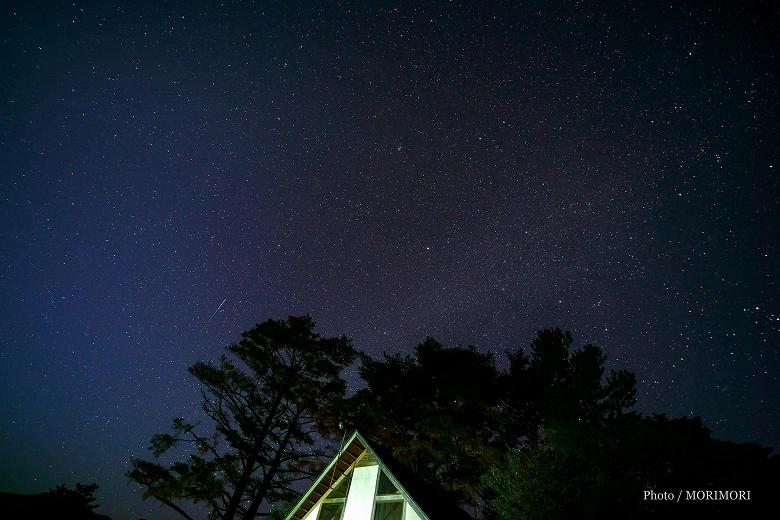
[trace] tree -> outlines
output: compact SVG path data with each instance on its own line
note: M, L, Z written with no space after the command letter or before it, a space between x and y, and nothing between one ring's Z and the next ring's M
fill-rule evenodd
M333 412L333 406L343 397L346 385L340 372L353 362L357 354L346 337L320 337L314 330L315 323L309 316L278 321L269 320L243 333L240 342L226 347L229 355L223 355L216 365L199 361L188 370L200 382L203 411L211 423L202 427L179 418L173 420L172 433L160 433L153 436L150 448L157 458L175 446L188 448L187 457L166 467L158 462L136 459L127 474L130 479L142 485L144 498L153 498L187 518L192 518L183 508L186 501L208 508L210 518L227 520L256 518L261 505L266 507L294 496L293 484L312 475L323 454L315 445L317 425Z
M343 407L349 423L382 446L423 480L436 485L454 499L464 503L475 503L477 491L472 485L484 459L493 460L500 449L500 443L496 443L494 411L502 393L493 355L479 353L472 347L445 348L431 337L417 346L413 356L385 355L380 361L363 354L360 372L368 387L359 391Z
M99 514L94 511L98 507L94 493L98 488L98 484L86 484L77 483L74 489L62 484L46 492L29 495L0 492L0 509L3 518L54 518L66 520L111 520L107 516Z
M491 465L500 462L511 449L538 443L544 431L560 420L592 421L614 415L633 404L634 376L624 371L612 372L604 379L605 356L600 348L590 345L570 353L571 335L556 328L539 332L527 355L520 349L506 353L509 367L507 371L498 371L493 355L480 353L472 347L446 348L431 338L418 345L413 356L385 355L380 361L363 355L360 373L368 386L351 398L345 408L348 422L381 445L424 480L446 491L463 505L474 507L492 497L493 490L484 488L481 478Z
M571 352L572 335L556 327L540 331L530 345L530 356L521 349L507 353L510 363L506 405L512 418L511 426L516 436L523 437L527 443L537 444L546 430L570 422L592 425L620 414L635 403L635 375L625 370L612 370L604 377L606 356L601 348L590 344Z
M594 513L608 518L614 508L611 503L631 494L618 491L625 482L608 482L601 467L593 462L603 443L600 433L606 423L622 417L635 402L635 376L626 370L612 370L605 376L606 356L601 348L590 344L571 352L573 339L570 333L554 328L540 331L530 345L529 356L521 350L507 353L510 363L507 408L511 417L510 428L525 441L513 446L507 446L507 459L492 465L483 480L489 497L487 507L501 519L521 519L590 518Z
M491 467L484 481L496 493L490 505L498 518L504 520L657 518L660 514L668 518L762 516L754 513L767 510L778 486L779 456L770 456L771 450L751 443L739 444L712 439L698 418L668 419L660 414L649 417L636 413L612 416L599 424L560 423L539 443L516 450L504 461ZM725 491L751 490L751 501L733 502L716 500L689 502L683 494L677 503L678 492L697 491ZM673 492L673 500L647 500L644 493L651 490L656 493Z
M601 441L598 437L585 433L591 428L579 427L576 434L569 432L563 433L561 427L547 430L543 439L510 452L505 460L492 466L484 477L484 483L493 493L488 508L501 520L550 520L574 518L614 518L610 502L642 494L626 493L624 482L613 482L608 479L602 465L598 447Z
M54 489L48 492L50 495L70 504L72 509L88 513L92 513L94 509L99 507L94 496L95 491L100 487L95 483L87 485L87 484L76 483L76 489L72 489L63 484L59 485Z

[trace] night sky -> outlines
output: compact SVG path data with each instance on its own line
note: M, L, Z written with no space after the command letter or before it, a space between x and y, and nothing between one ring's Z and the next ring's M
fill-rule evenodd
M780 350L780 199L778 123L778 12L773 3L716 2L721 6L636 1L624 8L580 2L337 3L133 2L118 8L107 3L11 1L0 11L0 490L38 493L61 483L98 482L100 511L116 519L175 518L141 497L124 476L130 457L147 455L148 439L178 415L199 418L198 393L186 367L198 359L213 359L244 330L264 319L311 313L323 334L346 334L364 351L410 352L426 335L495 352L528 344L538 329L556 325L572 330L577 346L590 342L603 346L612 365L637 373L639 411L700 416L717 437L780 447Z

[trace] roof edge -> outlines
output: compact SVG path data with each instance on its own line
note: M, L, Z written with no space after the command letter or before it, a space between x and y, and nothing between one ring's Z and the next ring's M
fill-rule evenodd
M378 462L380 466L385 472L387 476L396 487L403 491L403 494L406 500L422 520L430 520L428 516L425 514L406 489L395 476L389 467L382 461L380 457L361 434L356 430L355 435L363 444L366 450L369 450Z
M347 449L356 439L360 441L366 451L370 452L386 475L397 488L401 490L405 499L420 518L422 520L430 520L403 485L395 476L392 471L371 446L371 445L356 429L347 442L344 443L332 460L319 476L302 496L290 512L285 518L285 520L291 520L294 514L303 504L312 492L338 461L342 455Z
M320 475L307 490L285 518L285 520L290 520L292 516L299 508L308 497L314 489L327 474L330 469L335 465L341 456L352 443L357 436L362 443L363 441L365 447L365 441L362 436L361 437L356 429L355 432L350 436L349 440L344 443L328 465L321 473Z

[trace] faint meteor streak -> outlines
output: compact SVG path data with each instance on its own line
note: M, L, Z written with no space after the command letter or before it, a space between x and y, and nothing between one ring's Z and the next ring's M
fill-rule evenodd
M226 302L226 298L225 298L214 312L209 318L204 326L208 324L211 320L217 313L224 304Z

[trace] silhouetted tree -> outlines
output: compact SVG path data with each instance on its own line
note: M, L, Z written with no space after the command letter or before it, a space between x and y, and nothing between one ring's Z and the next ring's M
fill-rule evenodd
M433 339L429 338L417 346L413 356L386 355L379 361L364 354L360 374L368 385L342 407L349 424L375 440L424 480L434 483L460 501L474 502L476 494L474 474L480 474L482 465L498 456L504 447L498 436L496 412L502 391L501 382L492 355L479 353L472 347L445 348Z
M191 518L182 505L184 501L205 505L211 518L254 520L260 507L287 499L295 494L292 488L296 481L309 477L323 454L314 446L316 437L315 428L322 417L333 414L332 406L344 395L345 384L340 371L354 360L356 352L346 337L324 338L315 333L313 320L307 316L280 321L269 320L243 333L241 341L227 347L230 357L223 355L217 365L199 362L188 369L201 383L202 407L211 424L202 428L179 417L173 421L173 432L153 435L150 447L156 458L175 446L188 446L192 451L184 461L175 462L169 466L140 459L135 460L127 476L144 487L143 496L154 498L187 518Z
M489 506L500 520L585 519L664 518L723 517L756 513L769 505L777 488L780 459L770 455L772 450L751 443L739 444L712 439L698 418L669 419L658 415L650 417L631 413L610 417L601 422L558 421L539 443L514 451L504 462L494 465L485 476L485 484L495 492ZM725 491L737 490L751 491L751 500L742 502L710 501L688 503L684 494L677 503L677 494L696 490ZM671 491L675 500L648 500L643 493L650 490L658 493Z
M86 512L90 512L97 508L96 499L93 495L99 486L95 483L87 485L87 484L76 483L75 489L71 489L64 484L59 485L53 490L49 490L49 494L71 504L74 510L80 510Z
M267 516L268 520L284 520L287 516L293 509L297 502L298 496L289 500L281 504L276 504L272 507Z
M475 506L485 497L480 478L491 465L503 459L510 449L539 442L540 434L560 417L580 421L599 420L619 413L634 402L634 377L626 371L612 372L604 379L604 353L597 347L589 345L570 353L571 335L555 328L540 332L532 343L529 356L519 349L508 353L509 371L498 371L492 355L479 353L472 347L446 348L431 338L418 345L413 356L386 355L379 361L363 355L360 374L368 385L343 406L349 423L391 451L392 455L426 481L447 491L462 504Z
M506 353L511 363L507 379L508 390L506 406L511 418L510 426L515 437L524 438L528 444L536 444L547 429L559 423L572 421L587 424L597 423L621 413L635 403L635 376L626 370L612 370L605 376L605 366L606 356L601 348L590 344L571 352L572 338L570 332L562 332L558 327L540 331L530 345L530 352L527 356L522 349Z
M12 519L23 518L55 518L65 520L111 520L107 516L99 514L94 511L98 506L94 494L98 487L97 483L88 485L77 483L74 489L62 484L46 492L29 495L12 493L0 492L0 517Z
M588 517L590 511L604 505L606 497L622 496L614 487L610 489L599 467L591 462L601 442L598 434L607 422L623 416L624 412L635 403L635 376L626 370L612 370L605 376L605 354L599 347L588 345L571 352L572 335L555 328L541 331L532 342L528 356L521 350L508 353L510 364L507 408L513 433L526 441L515 446L508 446L509 459L493 466L484 481L486 485L487 509L492 509L501 518L524 518L530 508L539 514L529 518L573 518ZM517 496L526 497L520 502L516 501Z

